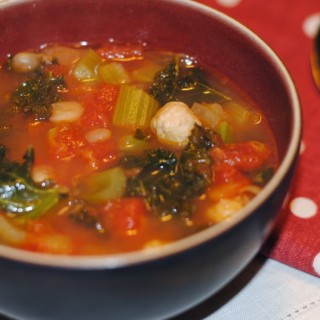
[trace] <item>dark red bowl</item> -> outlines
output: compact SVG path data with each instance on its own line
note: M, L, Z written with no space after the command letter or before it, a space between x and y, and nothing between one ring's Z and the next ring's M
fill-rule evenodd
M294 170L300 143L301 121L299 101L292 81L285 68L270 48L253 33L232 19L214 10L191 1L171 0L51 0L16 1L5 1L0 4L0 59L5 60L6 54L36 47L45 43L86 41L97 42L111 38L121 42L145 42L152 48L184 52L195 56L210 70L218 73L236 85L264 110L276 138L281 166L263 191L243 210L229 221L216 225L194 235L168 245L150 250L102 257L71 257L32 253L0 245L0 312L16 319L113 319L148 320L166 318L182 312L207 298L221 288L244 268L257 253L273 226L288 190Z

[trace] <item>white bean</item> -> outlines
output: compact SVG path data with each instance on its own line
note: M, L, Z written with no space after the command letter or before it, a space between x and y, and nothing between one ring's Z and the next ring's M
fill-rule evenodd
M53 180L54 178L54 174L53 169L51 166L43 165L37 165L32 168L31 175L33 181L37 183L41 183L47 180Z
M43 51L48 57L50 60L57 59L59 64L65 66L70 66L78 60L79 60L82 55L84 51L85 50L76 49L68 47L60 46L53 46L51 47L46 47Z
M35 69L40 65L43 60L43 54L39 53L25 52L20 52L15 55L12 59L12 63L11 65L13 70L17 72L27 72L31 71Z
M109 129L105 128L96 128L98 129L93 129L87 132L85 135L86 140L90 143L93 143L108 140L111 136L111 132Z
M61 102L58 102L51 105L52 106L52 110L51 117L48 119L52 122L57 123L70 123L75 122L80 119L81 115L82 115L84 110L83 106L79 103L75 101L65 101Z

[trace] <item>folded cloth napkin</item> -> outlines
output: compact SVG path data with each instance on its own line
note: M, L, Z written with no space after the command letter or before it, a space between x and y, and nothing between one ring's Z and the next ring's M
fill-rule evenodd
M266 1L256 0L198 0L202 3L217 9L234 18L252 30L266 42L276 53L286 66L296 85L302 105L304 124L303 139L297 173L292 187L287 206L280 215L280 219L274 232L262 252L272 258L291 266L316 276L320 276L320 214L319 210L320 200L320 146L319 137L320 131L319 127L320 119L320 93L313 82L309 63L313 39L320 24L320 0L310 0L306 1L296 0L270 0Z
M320 311L320 279L272 259L267 259L259 254L235 279L219 292L194 309L169 320L228 320L232 319L239 320L315 320L319 319Z

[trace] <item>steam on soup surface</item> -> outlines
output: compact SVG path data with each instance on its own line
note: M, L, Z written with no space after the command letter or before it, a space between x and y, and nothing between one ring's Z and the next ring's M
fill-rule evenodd
M205 73L194 58L183 54L149 51L146 45L116 45L108 42L92 48L87 47L51 45L37 50L10 55L0 71L0 243L33 251L66 254L103 254L137 250L167 243L186 236L231 217L247 204L260 190L272 175L277 165L275 147L264 116L216 78Z

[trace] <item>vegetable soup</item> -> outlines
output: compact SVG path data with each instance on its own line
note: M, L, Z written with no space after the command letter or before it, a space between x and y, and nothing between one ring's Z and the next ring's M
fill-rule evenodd
M108 254L144 249L165 244L187 236L236 215L264 186L276 170L277 156L273 138L266 120L260 110L225 80L207 72L194 57L179 53L151 51L147 45L106 42L96 46L43 45L40 49L10 54L0 70L0 243L37 252L78 255Z

